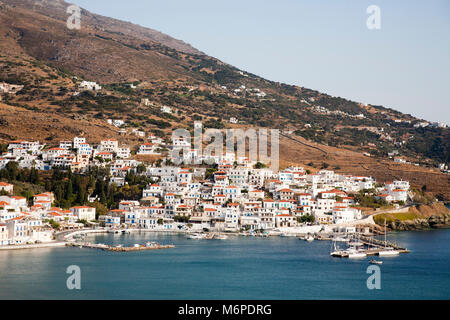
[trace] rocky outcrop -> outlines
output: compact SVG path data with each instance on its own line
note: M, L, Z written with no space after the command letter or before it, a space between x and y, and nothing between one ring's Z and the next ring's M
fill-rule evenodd
M417 230L423 230L437 228L445 228L450 227L450 215L435 215L421 219L407 220L402 221L400 220L396 220L392 221L387 224L388 228L392 230L402 231Z
M411 207L407 213L388 214L375 221L380 225L385 217L387 226L391 230L401 231L418 230L423 230L439 228L445 228L450 227L450 211L443 203L436 203L429 205L420 205L413 207Z

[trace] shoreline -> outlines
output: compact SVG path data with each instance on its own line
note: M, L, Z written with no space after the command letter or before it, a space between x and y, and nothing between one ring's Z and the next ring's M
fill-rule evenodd
M76 235L82 235L105 234L112 233L117 230L119 233L126 232L127 234L136 233L151 233L180 234L187 235L193 233L203 233L203 231L189 230L191 231L181 230L164 230L134 229L90 229L78 230L71 232L62 232L55 235L56 240L51 242L35 244L23 244L0 246L0 251L20 250L24 250L46 248L52 248L65 247L75 239L71 238ZM256 233L252 235L248 233L238 232L212 232L220 235L224 235L242 237L294 237L300 239L309 234L315 235L315 240L327 241L331 240L330 234L331 235L330 229L339 225L322 225L318 226L304 226L300 229L310 229L299 232L298 228L295 230L288 229L284 230L270 230L263 234ZM390 228L387 233L415 231L429 231L441 229L446 229L450 228L450 224L447 225L436 227L402 229ZM322 230L324 226L329 229L328 231ZM349 225L343 223L342 227L349 226ZM319 228L323 231L314 231ZM378 226L375 222L374 226Z
M16 245L0 246L0 251L20 250L48 248L63 247L65 247L66 243L66 242L55 241L53 242L44 243L36 244L24 244Z

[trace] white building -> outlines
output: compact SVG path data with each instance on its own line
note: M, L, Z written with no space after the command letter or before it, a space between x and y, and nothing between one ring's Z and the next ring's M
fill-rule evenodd
M71 213L74 215L80 220L92 221L96 219L96 209L92 207L84 206L79 206L70 208Z

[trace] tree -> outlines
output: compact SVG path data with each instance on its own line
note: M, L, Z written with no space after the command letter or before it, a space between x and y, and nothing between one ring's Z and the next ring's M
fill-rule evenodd
M53 229L58 230L60 228L60 224L56 222L52 219L48 221Z
M85 227L89 226L89 222L87 220L83 219L76 221L78 223L82 223Z
M315 221L315 217L313 215L307 214L299 217L297 217L297 221L300 223L311 223Z
M254 167L256 169L266 168L266 164L259 162L257 162Z
M95 208L96 208L96 218L98 221L99 216L106 215L108 213L108 209L105 205L100 202L96 201L97 202L90 203L90 207L91 206Z

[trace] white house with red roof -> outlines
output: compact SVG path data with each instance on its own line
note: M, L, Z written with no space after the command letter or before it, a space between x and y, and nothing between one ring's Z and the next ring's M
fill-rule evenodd
M51 203L52 205L55 200L55 197L53 193L51 192L46 192L44 193L38 194L33 196L33 204L35 204L40 201L47 201Z
M160 185L158 184L149 184L151 185L147 185L147 187L143 189L143 197L145 198L151 196L156 197L160 197L162 194L162 190Z
M45 161L49 161L55 159L56 157L64 155L69 154L69 150L64 148L55 147L47 150L42 153L43 159Z
M143 144L139 147L137 154L138 155L157 155L161 153L157 151L158 147L158 146L152 143L148 142Z
M14 186L15 185L4 182L0 182L0 190L3 191L4 191L10 194L11 195L13 194Z

